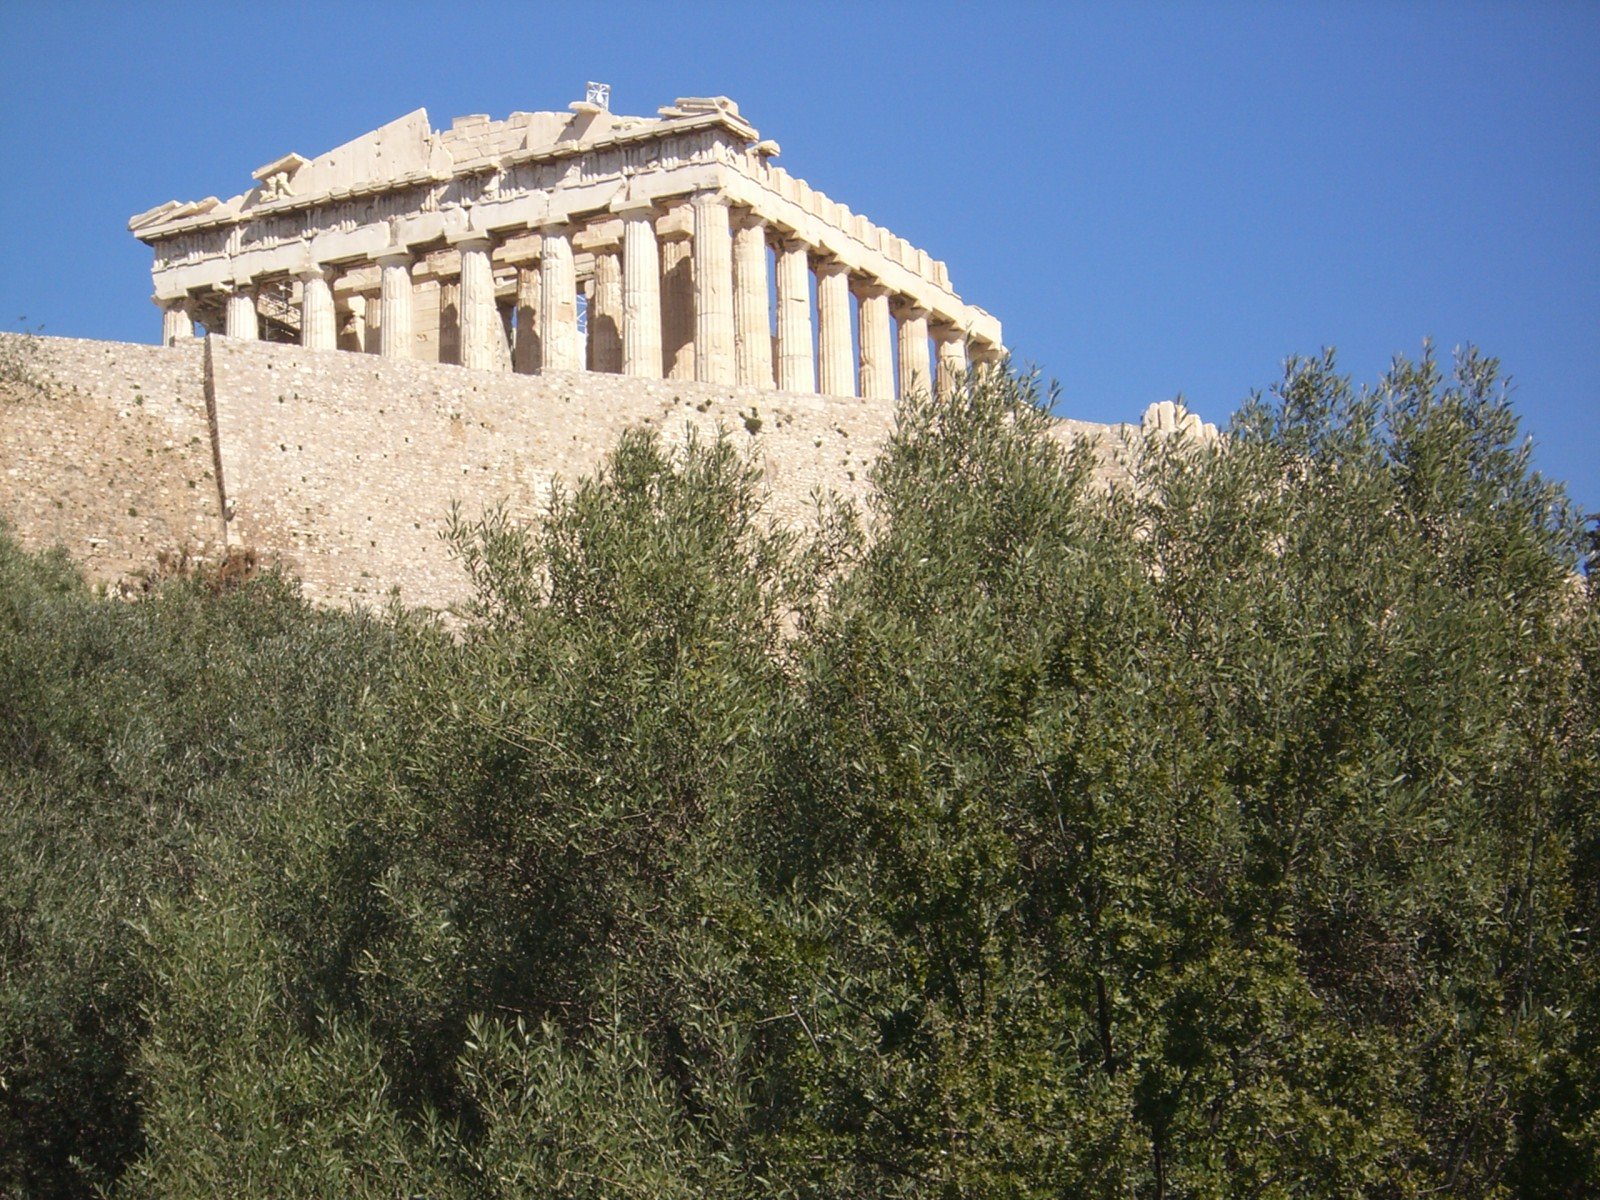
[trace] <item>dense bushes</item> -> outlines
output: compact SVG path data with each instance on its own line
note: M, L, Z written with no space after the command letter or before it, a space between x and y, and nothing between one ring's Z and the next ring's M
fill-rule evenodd
M515 1196L1587 1195L1600 1185L1600 979L1589 938L1600 910L1600 611L1574 569L1583 546L1558 492L1531 474L1489 362L1467 355L1448 379L1426 357L1357 395L1326 360L1294 363L1280 389L1244 408L1222 448L1152 443L1130 464L1139 487L1107 494L1053 438L1026 382L992 374L952 399L910 403L877 471L870 540L853 513L825 508L808 536L769 529L758 480L727 442L692 442L678 454L638 433L528 531L494 513L450 531L478 590L467 625L451 634L410 616L315 612L273 576L222 589L180 580L133 605L96 598L59 559L0 550L0 1194Z

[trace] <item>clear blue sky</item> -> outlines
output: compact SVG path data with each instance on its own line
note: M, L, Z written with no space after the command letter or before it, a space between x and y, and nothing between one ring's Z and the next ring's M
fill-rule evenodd
M1147 403L1182 392L1205 418L1222 421L1252 389L1272 383L1286 356L1334 344L1357 379L1374 379L1393 355L1472 341L1504 361L1539 464L1593 511L1600 498L1600 4L1189 5L707 4L91 4L0 0L0 326L95 338L156 341L147 251L125 231L128 216L165 200L244 191L252 169L292 149L312 156L421 105L439 125L458 113L564 108L589 78L612 82L614 110L648 114L677 95L726 94L783 150L782 164L831 195L946 260L962 296L995 312L1016 355L1062 384L1061 413L1090 420L1135 420Z

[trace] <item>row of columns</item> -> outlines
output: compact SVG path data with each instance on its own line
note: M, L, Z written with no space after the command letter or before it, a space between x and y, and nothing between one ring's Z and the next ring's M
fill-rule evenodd
M692 239L660 239L654 208L647 204L620 212L621 242L596 248L589 316L589 369L646 378L676 378L842 396L893 399L897 367L902 395L929 388L929 334L937 341L935 384L950 387L967 369L966 339L954 328L930 328L928 312L873 280L853 279L845 263L819 256L798 239L778 237L774 245L776 313L770 312L767 228L753 214L736 215L722 196L704 192L691 201ZM519 268L515 295L516 335L510 366L519 373L581 369L572 228L561 223L540 229L538 266ZM487 371L505 366L489 236L475 233L454 240L459 256L460 365ZM380 298L379 353L386 358L409 358L412 333L412 253L398 251L378 257ZM301 272L301 341L307 348L332 349L338 342L331 270L319 267ZM225 316L227 336L254 340L261 333L253 289L243 285L227 290ZM163 339L168 344L193 334L193 325L180 301L164 306ZM811 272L816 278L815 344L813 340ZM852 295L860 313L852 339Z

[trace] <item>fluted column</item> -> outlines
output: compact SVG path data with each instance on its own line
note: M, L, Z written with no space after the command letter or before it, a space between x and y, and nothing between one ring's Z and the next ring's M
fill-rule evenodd
M377 260L380 266L379 353L386 358L410 358L412 354L413 330L413 287L411 277L411 255L405 251L381 256Z
M189 312L187 296L174 299L158 300L162 313L162 346L171 346L194 337L194 322Z
M539 266L523 266L518 269L515 324L516 330L513 364L516 373L535 374L542 368L540 340L540 306L541 274Z
M848 268L842 263L828 259L816 265L819 319L819 390L823 395L840 396L853 396L857 394L850 328L851 319Z
M741 385L768 388L773 387L772 335L765 226L754 214L746 214L737 222L733 238L733 272L735 323L735 356L736 380Z
M623 371L630 376L658 379L663 375L661 290L661 265L652 209L639 209L623 213Z
M809 262L806 245L790 238L779 243L776 254L777 326L777 383L780 390L809 393L816 390Z
M491 257L492 244L489 238L480 236L461 240L458 244L460 256L459 322L460 334L460 364L471 369L492 370L497 366L496 343L498 335L495 325L498 317L495 301Z
M928 310L908 304L900 309L898 315L898 335L900 394L902 399L918 394L927 394L930 389L930 361L927 318Z
M339 349L358 353L367 351L367 301L365 296L357 293L349 295L346 300L343 316L336 318L338 329L336 345Z
M661 298L663 311L663 369L669 379L695 379L695 325L692 246L688 238L665 238L660 245L662 272Z
M1003 350L998 346L989 342L972 339L968 345L968 356L973 363L989 368L998 366L1003 361Z
M894 351L887 288L872 282L858 284L856 291L859 302L859 326L858 330L860 395L867 398L892 400L894 396L893 363Z
M729 209L726 199L714 193L701 193L693 201L693 244L695 299L695 377L702 382L726 384L735 382L732 244Z
M542 369L574 371L581 369L577 323L575 270L569 228L563 225L545 227L541 232L541 331Z
M301 292L301 317L300 344L307 349L329 350L337 349L337 328L330 274L325 268L317 267L300 272Z
M940 391L947 394L955 389L965 376L967 368L967 358L965 337L960 330L952 326L945 326L934 332L938 344L937 359L937 386Z
M623 364L623 351L621 325L623 320L623 290L621 262L616 247L599 247L594 250L594 275L588 315L588 353L590 370L603 373L621 373Z
M256 305L256 289L248 284L237 284L228 291L225 318L225 336L241 340L259 340L259 321Z

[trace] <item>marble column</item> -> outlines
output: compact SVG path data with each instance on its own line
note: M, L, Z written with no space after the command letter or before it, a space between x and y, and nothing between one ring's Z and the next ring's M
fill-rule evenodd
M175 299L158 300L162 313L162 346L170 346L194 338L194 322L189 312L189 302L186 296Z
M969 342L968 349L969 357L973 363L989 368L997 367L1003 361L1003 353L1001 348L989 342L973 339Z
M916 394L928 394L930 387L930 361L927 318L928 310L906 303L898 312L898 335L900 394L902 400Z
M693 201L693 237L695 312L695 374L699 381L718 384L732 384L735 380L732 244L729 207L725 198L715 193L700 193Z
M965 337L960 330L952 326L945 326L934 332L937 343L937 386L940 392L947 394L955 389L965 377L967 369L967 357Z
M895 396L893 373L894 347L887 288L874 282L864 282L857 285L856 292L859 302L859 325L858 329L860 394L866 398L892 400Z
M851 312L848 270L844 264L834 260L823 260L816 264L819 319L819 347L818 351L819 377L818 390L825 395L846 397L857 395L850 328Z
M330 270L320 267L314 267L299 274L301 285L301 317L300 344L307 349L329 350L337 349L337 328Z
M459 274L437 277L437 304L438 316L436 354L435 361L455 365L461 365L461 339L462 331L460 298L461 292L460 278Z
M695 379L695 353L694 342L695 326L692 246L688 238L665 238L660 245L662 272L661 299L663 314L663 367L666 377L674 379Z
M347 297L342 317L338 318L338 333L335 345L340 349L352 352L365 352L367 348L368 325L367 318L367 301L365 296L355 292Z
M581 369L577 323L576 280L570 231L566 225L554 225L541 229L541 292L540 335L542 354L542 369L572 371Z
M623 371L630 376L658 379L663 375L661 287L661 263L652 210L646 208L623 212Z
M225 332L228 337L243 340L259 340L259 321L256 305L256 289L250 284L238 284L228 290L225 318Z
M540 306L541 272L538 265L524 265L518 268L515 318L516 330L513 364L515 373L536 374L542 369L540 338Z
M413 328L413 288L411 276L411 256L407 251L380 256L377 260L380 266L379 353L386 358L412 358Z
M460 287L459 292L460 364L473 370L494 370L497 366L496 343L498 335L495 324L497 317L491 259L492 243L486 236L475 236L458 242L460 257Z
M738 384L762 388L773 388L772 335L765 226L757 216L746 213L737 221L733 241L733 276L735 319L735 373Z
M588 314L588 348L589 370L602 373L621 373L623 366L623 349L621 327L623 319L623 293L622 266L616 247L597 247L594 251L594 274Z
M790 238L779 242L776 254L777 324L777 385L780 390L807 393L816 391L810 276L807 248L802 242Z

